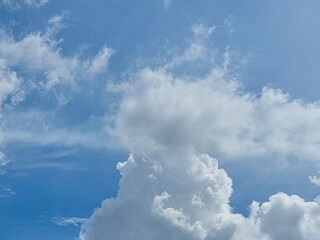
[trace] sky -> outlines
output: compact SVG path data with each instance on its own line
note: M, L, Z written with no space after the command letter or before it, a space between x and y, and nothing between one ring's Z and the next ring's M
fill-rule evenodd
M317 240L320 233L320 86L320 45L320 2L315 0L266 0L226 1L210 0L187 1L177 0L92 0L0 0L0 239L9 240L106 240L168 239L183 240Z

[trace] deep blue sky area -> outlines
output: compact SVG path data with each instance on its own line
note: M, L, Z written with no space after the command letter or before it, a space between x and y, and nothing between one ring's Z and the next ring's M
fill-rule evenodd
M10 70L15 72L22 81L20 99L15 104L10 94L3 98L0 91L0 149L8 163L1 164L0 187L0 239L7 240L58 240L72 240L79 236L80 224L61 226L55 223L57 219L74 217L89 218L95 209L99 207L104 199L117 196L120 174L116 167L117 162L127 161L129 150L119 144L118 140L109 136L107 126L118 109L120 97L108 90L109 84L128 81L133 74L145 67L156 68L175 54L181 54L193 41L192 27L198 25L216 28L205 42L220 55L228 48L235 54L239 67L234 74L245 92L259 95L264 86L282 90L290 95L290 99L299 99L303 102L314 102L320 100L320 53L320 2L316 0L305 1L301 0L244 0L202 0L194 1L172 0L166 8L162 0L138 0L134 1L114 0L50 0L42 5L21 0L0 1L0 59L4 59ZM270 195L282 192L298 195L310 201L320 194L319 188L309 183L308 176L318 175L318 166L311 161L305 162L290 156L285 160L286 164L273 164L273 155L269 155L257 163L252 156L249 160L221 161L221 165L233 180L234 192L231 198L231 205L235 212L248 216L248 207L253 200L266 201ZM66 67L65 73L72 68L70 61L56 67L54 58L47 51L42 59L43 67L36 68L28 67L30 61L18 56L20 48L22 56L33 55L16 44L13 48L17 51L10 55L6 50L10 44L18 43L32 35L41 36L49 48L62 59L77 59L79 66L70 78L62 76L60 81L73 82L64 85L60 83L51 88L43 87L51 70ZM113 50L105 70L91 75L82 72L104 47ZM53 34L49 37L50 19L60 15L62 20ZM187 73L194 70L182 68L179 73ZM33 50L38 52L39 46L33 46Z
M10 155L15 157L15 161L11 165L6 174L1 176L1 181L7 187L14 190L15 194L10 196L1 198L1 221L0 229L2 239L71 239L78 235L79 229L75 226L64 227L55 225L52 221L56 218L68 216L75 216L85 218L91 215L93 210L100 205L106 197L115 197L118 189L117 184L120 176L114 165L119 161L123 161L127 156L125 154L114 151L89 151L78 148L75 154L71 154L66 156L57 156L69 150L61 147L42 147L8 146Z

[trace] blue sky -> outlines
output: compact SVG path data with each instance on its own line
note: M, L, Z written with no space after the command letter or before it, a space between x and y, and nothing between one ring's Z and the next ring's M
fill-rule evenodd
M41 239L114 239L138 239L147 235L151 240L166 239L214 239L219 236L225 239L316 239L319 214L319 200L314 200L320 193L319 165L320 123L319 89L320 35L319 1L286 0L282 1L212 1L151 0L121 1L0 0L0 240ZM291 231L284 220L281 230L275 230L272 219L278 219L277 211L297 222L297 230ZM217 225L217 217L223 218L223 227ZM302 215L293 215L297 205ZM307 217L312 224L302 225ZM235 228L233 236L226 233Z

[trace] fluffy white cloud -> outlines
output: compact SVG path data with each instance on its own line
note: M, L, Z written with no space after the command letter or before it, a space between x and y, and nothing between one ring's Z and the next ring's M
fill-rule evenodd
M105 200L102 205L82 227L80 239L142 239L142 238L155 240L159 239L243 239L244 235L248 239L268 239L266 235L260 232L252 221L232 212L228 203L232 190L232 182L223 169L219 169L217 161L205 154L198 155L190 152L170 157L166 159L159 156L157 160L149 159L146 155L135 158L131 155L125 163L118 163L117 167L123 176L120 182L120 188L117 198ZM194 195L202 205L194 204ZM154 176L150 179L150 173Z
M288 95L277 89L263 88L260 94L256 95L244 92L229 70L232 59L229 49L224 53L220 65L214 60L209 63L216 63L209 72L201 75L179 74L178 68L189 66L194 62L210 59L215 52L209 54L204 42L215 29L199 25L194 27L195 39L181 55L172 57L172 61L154 70L147 68L143 70L132 80L126 83L111 86L110 90L120 92L121 98L118 111L112 119L112 125L108 127L109 134L118 139L121 145L133 153L126 162L118 163L117 168L122 176L119 184L120 188L116 198L106 199L83 226L80 235L80 240L126 239L130 240L143 239L158 240L162 239L205 240L221 239L226 240L314 240L320 235L320 208L318 198L311 202L306 202L298 196L289 196L281 192L270 197L269 201L261 204L253 202L251 206L250 217L245 217L232 211L229 201L232 191L232 181L224 170L218 167L218 161L210 156L218 155L228 160L249 157L271 156L280 158L293 156L301 160L320 161L320 123L320 106L318 102L305 103L301 100L292 100Z
M320 229L320 211L319 198L311 202L306 202L300 197L295 195L289 196L283 193L279 193L270 197L269 202L265 202L260 207L255 201L252 206L251 218L260 226L261 230L269 234L270 238L276 240L288 240L292 239L297 240L314 240L319 239Z
M83 79L96 76L96 74L102 73L107 67L109 59L113 53L112 49L105 47L92 60L87 60L81 61L78 55L66 57L61 54L61 49L59 46L63 39L57 40L55 37L56 33L64 27L63 21L68 14L68 12L64 12L60 15L54 15L48 22L47 30L43 32L34 32L27 35L21 39L16 39L9 33L1 28L0 33L0 57L6 60L8 65L14 67L20 67L21 69L30 73L36 73L45 74L46 80L42 84L48 89L57 84L68 84L76 87L76 82Z
M40 33L34 33L30 34L21 40L16 40L3 31L0 33L0 56L6 59L10 66L20 66L29 71L44 73L48 79L47 86L48 88L62 81L67 81L71 83L74 79L74 73L79 63L76 58L65 58L61 56L59 49L55 49L57 43L52 42Z
M292 155L304 160L320 161L320 125L318 120L320 116L320 107L318 102L312 103L304 103L300 100L291 100L288 95L279 90L264 88L259 96L242 92L235 81L225 81L224 72L215 69L204 79L187 80L173 77L170 73L145 69L139 76L139 80L123 85L123 97L115 121L115 127L110 130L111 134L119 138L122 144L129 149L140 152L149 152L155 149L182 148L189 146L200 152L207 152L214 155L221 154L229 158L237 158L243 156L256 156L270 154L277 154L283 156Z
M260 204L254 201L251 206L251 213L249 218L233 213L229 203L229 198L232 192L232 182L223 169L218 168L218 161L205 154L196 155L192 151L170 157L158 156L157 161L144 156L135 157L131 155L126 162L117 165L122 177L117 198L105 200L100 207L82 227L80 240L121 239L139 239L143 238L155 240L160 239L201 239L211 240L215 239L234 240L246 239L251 240L317 240L320 233L320 209L319 200L307 202L295 195L289 196L283 193L279 193L270 197L270 201ZM197 199L198 204L194 204L195 195ZM151 179L150 174L154 175Z

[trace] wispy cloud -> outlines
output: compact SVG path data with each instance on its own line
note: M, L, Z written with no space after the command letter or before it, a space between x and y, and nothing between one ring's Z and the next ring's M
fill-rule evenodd
M24 0L20 1L16 0L1 0L2 4L10 10L14 11L19 10L24 6L22 6L24 3L25 7L26 5L34 8L38 8L48 3L50 1L48 0ZM0 6L1 8L1 4Z
M0 175L5 174L5 172L3 168L10 162L12 161L6 156L5 155L3 152L0 152Z
M307 177L309 178L310 182L311 183L319 187L320 187L320 177L312 176Z
M32 131L20 131L10 130L6 136L5 134L5 140L8 142L23 142L31 144L36 144L42 146L48 145L65 146L70 146L68 147L77 146L81 146L94 149L101 148L106 148L108 142L107 135L102 132L95 132L91 131L87 132L79 132L66 129L53 129L46 131L40 131L36 132Z
M19 87L21 83L21 79L17 76L16 72L12 71L7 65L5 60L0 57L0 118L2 118L2 110L4 102L10 97L10 100L11 104L15 105L16 103L21 101L23 97L23 91ZM0 174L4 174L5 172L3 168L10 162L9 158L2 152L0 150ZM1 145L2 147L5 142L5 138L3 130L0 127L0 147Z
M38 8L45 4L49 2L49 0L23 0L24 3L30 6Z
M172 0L163 0L163 5L165 10L166 9L167 10L168 9L172 2Z
M59 218L54 218L53 217L52 222L57 225L66 227L69 226L73 226L78 227L82 224L87 220L87 218L71 217L70 218L66 217L61 217Z
M15 195L17 194L14 192L9 188L5 187L1 185L0 186L0 198L9 197Z
M1 2L3 6L4 6L12 11L15 11L20 9L20 5L15 1L17 0L2 0Z
M100 50L100 51L94 58L91 62L89 68L88 66L88 70L89 74L94 76L103 72L107 69L110 57L113 55L114 51L111 49L105 46Z
M32 32L25 35L18 39L13 36L9 30L2 28L0 30L0 113L3 113L4 107L8 110L12 109L20 102L30 95L35 95L43 100L43 96L57 102L58 108L68 103L72 97L72 93L79 90L80 82L93 79L98 75L106 71L108 66L109 60L114 52L112 49L105 46L96 55L83 60L78 53L71 56L66 56L61 53L61 44L63 40L56 38L57 33L62 29L66 27L66 22L71 13L64 10L61 14L53 15L48 21L43 31ZM47 113L39 112L34 114L30 112L8 111L13 115L11 119L8 113L1 118L0 141L1 146L8 141L27 142L31 144L49 145L47 144L73 146L79 145L91 148L102 148L104 144L105 135L97 128L83 130L79 128L75 130L66 127L57 129L52 126L52 117L49 122L45 122ZM52 116L57 109L48 109ZM25 77L27 76L35 76L34 78ZM19 68L18 72L12 71ZM36 1L29 1L30 4ZM40 1L39 4L45 3Z

